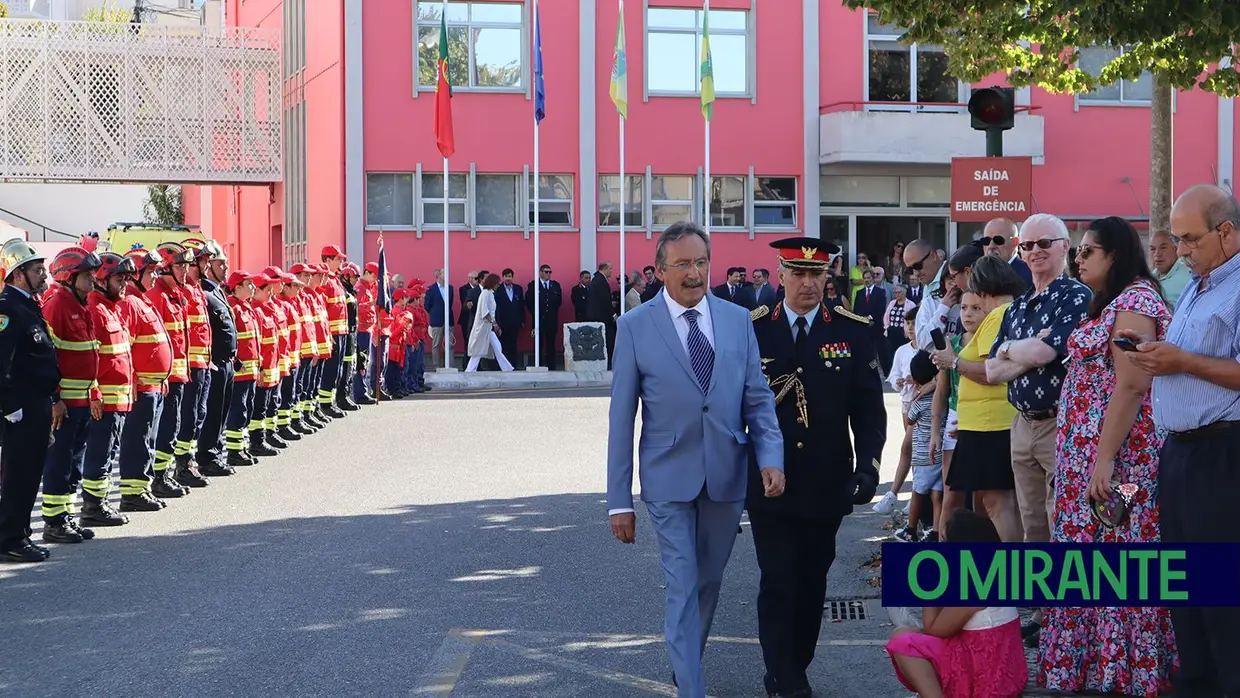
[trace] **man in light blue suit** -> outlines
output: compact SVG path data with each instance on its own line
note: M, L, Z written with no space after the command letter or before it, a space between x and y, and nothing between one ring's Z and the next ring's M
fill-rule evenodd
M693 223L676 223L663 232L657 242L655 268L665 288L655 298L620 317L616 336L610 409L607 504L613 533L622 543L635 543L636 518L632 493L635 418L640 398L643 423L638 455L641 497L652 520L666 582L665 637L680 698L704 698L706 691L701 662L718 599L723 572L734 544L746 496L750 449L756 453L766 497L783 493L783 442L775 411L774 397L764 376L750 314L745 308L709 294L710 237Z

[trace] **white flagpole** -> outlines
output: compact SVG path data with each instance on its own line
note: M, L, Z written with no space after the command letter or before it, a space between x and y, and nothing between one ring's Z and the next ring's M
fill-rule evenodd
M619 312L622 316L625 312L627 291L626 286L628 276L626 264L626 247L625 220L627 196L627 183L625 177L625 118L620 114L619 119L619 168L620 190L619 244L619 265L621 273L621 299Z
M450 345L452 328L450 322L451 292L449 271L450 267L449 252L449 160L445 156L443 162L443 206L444 226L443 255L444 259L443 266L444 285L449 297L445 301L444 326L444 369L451 368L452 352ZM468 343L468 337L463 337L464 342ZM460 311L464 313L464 307Z
M540 212L539 201L540 137L539 120L535 112L533 137L534 151L533 159L534 203L533 215L534 237L534 336L534 361L535 367L541 367L541 315L540 294L542 283L539 272L540 266ZM533 0L533 13L536 20L538 16L538 0ZM538 103L534 99L534 108L536 113Z
M704 119L705 124L704 132L704 230L709 237L710 233L710 196L711 192L710 159L711 150L710 145L710 119ZM705 0L703 20L706 24L710 6L709 0Z

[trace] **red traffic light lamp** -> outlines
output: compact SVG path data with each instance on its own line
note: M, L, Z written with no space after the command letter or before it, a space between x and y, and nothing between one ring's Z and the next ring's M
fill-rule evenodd
M980 130L986 132L986 155L990 157L1001 157L1003 153L1003 132L1014 128L1015 97L1013 88L993 86L978 89L973 92L968 103L968 110L971 117L971 127L975 130Z

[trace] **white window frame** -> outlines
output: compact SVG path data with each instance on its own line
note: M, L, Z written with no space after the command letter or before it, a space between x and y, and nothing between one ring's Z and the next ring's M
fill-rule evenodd
M568 212L569 223L565 224L556 224L540 223L538 227L540 231L548 229L562 231L576 229L575 197L578 178L574 172L539 172L540 177L552 176L569 178L569 199L551 199L538 197L541 214L543 203L561 204L567 201L569 205ZM525 179L524 189L526 202L525 213L523 220L529 231L533 229L534 198L538 195L537 184L531 171Z
M712 9L711 13L728 12L743 12L746 20L744 30L720 28L712 24L710 31L712 38L718 36L744 36L746 48L746 89L740 92L719 90L716 83L715 96L717 100L725 98L747 98L756 103L756 52L755 29L756 0L749 9L727 8ZM662 34L692 34L696 37L694 54L700 61L702 29L702 9L696 7L651 5L647 2L643 9L643 56L649 56L649 38L652 31L649 19L649 9L695 12L695 29L679 27L662 27L652 30ZM648 101L652 97L700 97L701 92L700 75L692 91L665 90L652 90L650 86L650 61L642 60L644 101Z
M659 206L672 206L681 207L688 206L690 219L697 224L701 222L700 206L698 204L698 198L701 193L701 177L697 175L688 175L671 173L653 174L651 168L647 168L646 177L646 207L644 213L648 238L652 237L654 222L654 207ZM690 185L691 197L685 200L669 199L653 199L655 177L684 177L689 179Z
M522 7L522 20L520 26L510 23L488 22L475 22L470 19L465 22L447 20L447 28L460 27L479 29L510 29L519 28L521 38L520 75L519 84L513 87L453 85L452 92L513 93L528 93L530 89L530 50L531 45L529 11L526 3L511 1L482 3L451 0L448 5L501 4L512 5ZM437 85L421 85L418 47L419 27L439 27L439 21L426 24L418 24L418 5L422 2L441 8L442 3L431 0L413 0L413 32L412 51L414 96L421 92L435 92ZM467 75L472 75L474 71L470 67L475 63L473 44L469 43L469 57L470 65L466 66Z
M406 174L411 177L410 187L408 192L412 209L412 221L408 224L396 224L380 223L372 221L368 195L365 208L366 222L366 229L401 230L413 230L418 226L420 218L420 206L417 193L420 188L420 180L416 172L404 171L391 171L380 170L366 172L366 185L368 194L370 178L374 176L381 176L398 177Z
M1079 93L1074 95L1074 110L1079 110L1080 107L1126 107L1147 108L1152 105L1152 99L1124 99L1125 80L1120 80L1112 84L1120 87L1120 99L1095 98L1091 97L1091 93ZM1106 46L1089 46L1078 50L1083 51L1093 49L1112 51L1118 50L1114 47ZM1118 56L1126 52L1126 47L1120 47ZM1143 74L1148 74L1148 71L1143 71ZM1175 102L1173 96L1173 111Z
M750 210L748 214L755 230L791 230L796 229L799 212L799 197L801 193L800 178L793 175L770 175L754 176L751 170L750 179L750 185L747 189L751 203ZM794 198L790 201L758 201L756 197L757 185L759 179L791 179L793 184ZM793 223L789 225L758 225L756 211L761 208L778 209L791 206Z
M713 182L717 180L731 179L740 181L742 196L742 208L744 219L739 225L716 224L713 218L713 212L707 212L712 215L709 228L712 233L717 230L723 232L738 232L747 230L752 227L752 181L747 175L725 174L712 174L710 191L713 191ZM721 217L724 211L721 206Z
M464 222L453 222L449 220L448 224L449 230L472 230L472 220L473 184L471 174L459 172L449 172L449 177L445 185L449 194L448 203L448 209L444 216L450 218L450 210L455 205L464 205ZM443 206L442 196L428 197L423 196L424 188L423 179L427 177L443 177L443 171L438 171L421 169L416 180L418 193L416 214L419 230L443 230L443 221L430 222L426 220L425 209L426 204ZM465 176L466 186L465 197L454 197L451 192L450 185L452 177Z
M626 173L624 178L639 183L641 200L636 207L640 215L640 221L635 224L624 223L626 232L632 230L646 230L649 217L649 207L646 196L648 187L646 177L642 174ZM604 180L615 179L619 180L619 173L598 174L599 193L598 216L598 229L608 231L619 231L620 225L602 225L602 196ZM631 202L621 200L620 211L622 218L627 207L631 206ZM621 199L630 191L626 186L621 193Z
M517 172L472 172L471 176L470 189L470 204L468 208L470 215L470 226L472 231L516 231L524 229L524 222L521 216L522 208L526 199L522 196L521 191L522 184L525 180L523 173ZM516 220L509 224L482 224L477 221L478 201L478 194L477 179L484 177L502 177L511 177L513 181L513 193L515 202Z
M917 105L917 88L918 44L912 44L908 46L910 53L910 102L907 106L898 104L870 104L870 65L871 43L875 41L897 42L903 34L870 33L869 24L870 17L878 17L873 12L858 13L861 17L864 40L862 61L863 73L863 86L866 111L938 112L954 113L967 111L967 104L973 87L958 78L957 106Z

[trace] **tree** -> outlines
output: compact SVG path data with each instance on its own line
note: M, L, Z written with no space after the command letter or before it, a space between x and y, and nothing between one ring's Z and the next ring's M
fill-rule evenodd
M115 0L112 0L100 6L88 9L82 16L82 21L100 22L120 24L127 24L131 21L132 13L128 10L122 7L116 6Z
M9 15L9 11L6 5L2 2L0 2L0 18L7 18Z
M1179 0L1150 0L1138 3L1115 0L1030 0L1024 3L965 0L844 0L847 7L877 9L883 22L908 28L901 41L940 44L949 58L948 71L957 78L973 84L995 73L1006 72L1011 86L1035 85L1054 93L1083 93L1124 80L1137 80L1146 70L1152 75L1150 230L1168 228L1171 199L1171 90L1200 88L1229 98L1240 92L1240 73L1230 68L1236 56L1235 38L1240 35L1240 3L1233 0L1199 0L1182 4ZM1094 74L1078 68L1079 49L1092 46L1120 47L1123 51Z
M476 61L475 75L471 86L469 61L470 43L477 45L482 29L448 25L449 61L449 82L452 87L484 86L489 87L516 87L520 85L521 73L521 59L517 58L502 65L490 65ZM418 85L432 87L436 84L439 38L440 5L433 3L418 3L417 49L418 55Z
M144 204L144 212L145 222L152 225L170 226L183 224L184 220L182 205L182 191L178 185L151 185L147 187L147 200Z

